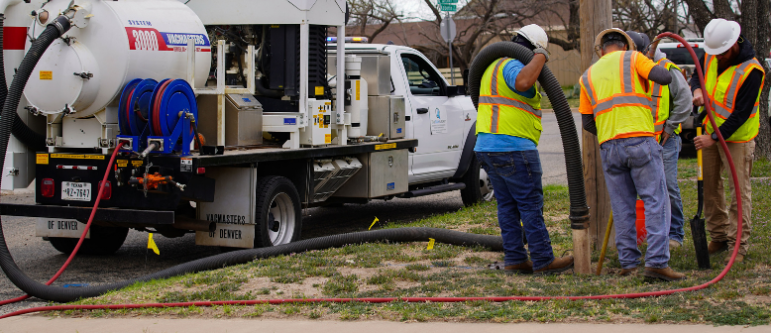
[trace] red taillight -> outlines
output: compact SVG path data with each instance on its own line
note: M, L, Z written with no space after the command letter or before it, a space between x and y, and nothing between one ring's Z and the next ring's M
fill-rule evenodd
M105 184L103 192L101 197L103 201L104 200L109 200L111 197L111 182L109 181L108 180ZM97 190L102 187L102 183L100 180L98 189Z
M198 175L202 175L206 173L206 168L204 167L198 167L197 169L197 173Z
M50 198L54 197L55 191L55 183L53 179L48 178L41 180L41 184L40 191L41 189L41 194L43 197Z

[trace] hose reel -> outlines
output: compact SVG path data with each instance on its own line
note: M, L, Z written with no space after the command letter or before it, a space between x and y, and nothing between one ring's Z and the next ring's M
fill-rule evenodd
M150 153L170 154L180 152L184 156L190 154L190 146L193 141L198 119L198 111L194 91L186 81L181 79L166 79L159 82L152 79L136 79L129 82L122 92L119 105L119 127L122 133L118 137L119 141L124 143L124 150L138 153L151 147Z

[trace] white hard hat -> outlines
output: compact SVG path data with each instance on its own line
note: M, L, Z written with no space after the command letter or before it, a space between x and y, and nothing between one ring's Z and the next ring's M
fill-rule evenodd
M528 40L532 44L537 48L541 48L546 49L548 46L548 37L545 31L539 26L535 24L531 24L521 28L516 34L521 36Z
M712 55L718 55L724 53L734 45L740 37L741 29L740 25L736 22L718 18L710 21L705 28L704 33L704 49L707 54Z

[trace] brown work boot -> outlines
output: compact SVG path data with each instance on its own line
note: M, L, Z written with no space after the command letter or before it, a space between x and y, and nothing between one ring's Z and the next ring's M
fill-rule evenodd
M631 276L636 275L637 271L637 267L633 267L635 268L623 269L619 272L618 271L618 276L624 277L625 276Z
M708 252L710 255L719 253L727 250L728 246L727 241L719 242L714 241L710 241L708 245Z
M533 269L532 262L528 260L528 261L515 265L509 265L504 267L504 271L507 273L514 274L533 274Z
M686 278L686 274L676 272L669 267L663 268L656 268L646 267L644 273L645 278L659 279L665 281L672 281L681 280Z
M736 259L735 257L734 263L741 263L744 261L745 255L739 254L737 254ZM727 264L730 260L731 256L729 254L724 260L725 263Z
M673 249L681 247L682 245L681 243L675 240L671 240L670 238L669 243L670 250Z
M534 271L534 274L542 275L546 275L557 274L567 270L573 267L574 261L573 256L564 256L566 257L557 258L549 265L543 268Z

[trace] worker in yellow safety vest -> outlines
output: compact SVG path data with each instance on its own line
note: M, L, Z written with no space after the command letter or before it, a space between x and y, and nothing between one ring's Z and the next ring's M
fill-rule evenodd
M741 26L736 22L720 19L714 19L705 28L704 35L705 39L704 48L706 55L699 61L705 65L705 87L696 79L691 80L694 105L701 106L705 103L704 93L708 96L719 131L725 139L737 172L738 184L741 190L742 202L742 235L737 237L738 210L732 182L728 182L732 192L730 212L726 207L721 174L723 170L728 169L728 162L722 146L714 144L718 141L717 132L705 116L706 134L694 139L695 148L703 150L704 206L707 228L711 236L711 241L708 246L709 253L714 254L734 247L738 238L740 242L740 249L736 259L737 263L743 261L749 249L748 241L751 233L751 184L750 180L755 146L754 140L759 130L759 121L758 108L765 75L764 69L755 57L755 52L749 41L741 35Z
M635 51L636 47L633 40L621 29L608 29L598 35L594 44L602 57L584 73L581 79L580 111L583 115L584 129L597 135L601 148L602 165L615 222L618 256L622 269L619 274L623 276L635 274L640 263L641 252L637 246L636 223L636 202L638 195L644 202L648 248L646 253L644 274L647 278L671 281L683 279L686 275L674 271L668 265L670 257L669 246L670 208L662 159L662 147L655 139L655 131L651 108L652 100L648 92L648 80L667 86L673 79L664 67L657 66L643 54Z
M534 55L531 61L526 64L516 59L502 58L492 63L483 74L481 82L476 128L477 138L475 149L476 157L486 172L493 186L498 205L498 218L502 236L505 256L503 265L493 264L492 267L512 273L537 274L555 274L573 267L573 256L555 258L543 216L542 170L537 147L542 130L541 119L541 96L535 84L544 65L548 60L548 38L545 31L537 25L528 25L517 31L512 41L533 51ZM524 246L523 235L527 238L530 260Z
M678 181L678 160L682 145L682 140L679 135L682 130L682 123L691 115L693 96L687 81L680 68L666 57L664 53L657 49L656 45L651 46L647 35L632 31L625 32L633 39L639 51L647 50L647 56L654 60L656 64L665 67L672 78L670 85L662 85L649 80L649 92L652 98L651 108L657 142L660 142L663 149L663 162L671 210L671 216L669 234L670 249L680 247L683 242L685 234L684 229L685 219Z

